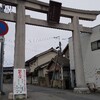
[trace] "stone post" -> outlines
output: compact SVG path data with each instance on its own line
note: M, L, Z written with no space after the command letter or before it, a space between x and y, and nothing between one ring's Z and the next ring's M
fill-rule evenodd
M15 41L15 47L14 62L14 68L23 68L21 69L25 68L25 1L19 0L18 0L18 4L16 8L16 26ZM17 95L16 96L15 94L14 99L18 99L16 98L23 100L21 99L27 98L27 94L24 95L23 93L23 95L19 94Z
M75 69L76 75L76 85L77 87L73 90L76 91L80 91L78 92L86 91L87 90L85 80L84 71L83 60L82 56L81 43L80 36L79 23L79 19L76 15L75 18L74 16L72 20L73 24L73 28L74 30L72 34L73 42L73 50L74 54L73 52L74 56L73 54L74 58Z
M24 3L26 2L22 1L18 1L18 4L16 10L16 17L17 15L16 22L16 26L15 41L15 48L14 63L14 67L17 68L24 68L25 66L25 7Z

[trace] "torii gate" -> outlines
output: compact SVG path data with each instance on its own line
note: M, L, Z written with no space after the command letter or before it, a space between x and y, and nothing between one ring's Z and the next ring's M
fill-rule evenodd
M25 9L27 9L43 13L48 13L49 4L45 3L35 0L0 0L0 3L2 3L14 6L16 7L16 14L13 13L9 14L4 13L0 13L0 19L7 21L14 22L16 22L16 26L15 43L15 48L14 63L14 67L17 68L24 68L25 66L25 24L27 24L39 26L54 28L65 30L69 30L72 31L73 44L74 50L74 58L76 74L76 80L77 88L81 88L86 87L84 75L83 63L82 56L81 46L80 39L80 32L91 33L92 33L92 29L87 27L83 27L82 25L79 25L79 19L84 20L88 20L92 21L95 20L97 15L100 14L100 12L98 11L90 11L74 9L70 8L64 7L61 8L61 15L59 16L71 18L72 22L68 24L62 24L62 23L54 25L53 24L51 25L46 22L48 21L36 19L32 18L30 18L30 16L25 15Z

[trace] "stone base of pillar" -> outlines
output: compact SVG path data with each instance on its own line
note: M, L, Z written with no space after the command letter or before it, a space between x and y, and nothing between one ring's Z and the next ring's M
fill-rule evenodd
M13 97L13 93L12 92L8 94L8 99L10 100L14 100L12 99L16 100L16 99L20 100L27 99L27 96L25 95L17 95Z
M17 95L13 98L15 98L15 100L17 99L20 100L27 99L27 96L25 95Z
M86 87L80 87L78 88L77 86L75 89L74 87L74 92L76 93L85 94L83 93L87 94L90 93L89 89Z

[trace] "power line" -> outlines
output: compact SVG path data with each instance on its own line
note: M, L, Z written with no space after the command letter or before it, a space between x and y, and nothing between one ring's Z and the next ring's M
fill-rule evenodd
M34 38L36 39L25 41L30 43L34 42L38 42L47 41L53 39L59 39L57 38L61 36L58 36L54 37L50 37L38 38Z

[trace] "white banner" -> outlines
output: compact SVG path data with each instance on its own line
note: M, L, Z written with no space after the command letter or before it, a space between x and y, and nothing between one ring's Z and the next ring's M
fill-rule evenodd
M14 75L13 79L14 77L13 82L13 91L14 95L21 94L27 94L26 80L26 69L17 68L19 69L14 69Z

